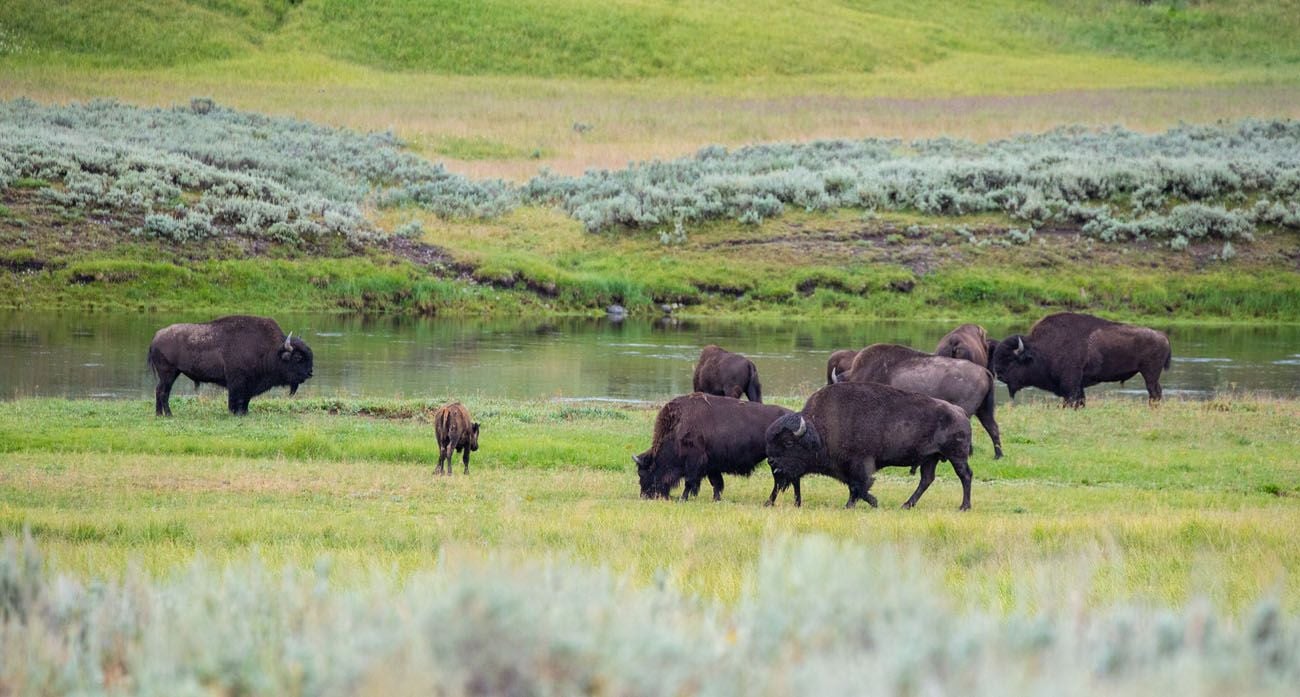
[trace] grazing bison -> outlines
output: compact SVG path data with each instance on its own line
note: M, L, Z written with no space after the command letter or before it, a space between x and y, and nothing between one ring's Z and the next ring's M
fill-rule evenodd
M657 413L651 449L632 457L637 464L642 498L668 498L670 489L684 478L686 482L682 495L683 501L698 493L701 481L706 475L713 488L713 500L720 500L724 485L722 474L749 475L766 457L765 431L773 421L792 412L782 407L698 393L672 399Z
M858 352L850 349L844 349L833 352L830 356L827 363L826 376L827 384L835 384L835 375L847 373L851 369L852 363Z
M767 505L772 505L780 491L793 484L796 506L801 505L800 478L811 473L829 476L846 484L850 490L846 507L852 508L859 499L876 508L877 500L870 492L875 472L884 466L920 466L921 482L902 508L912 508L934 480L938 461L949 460L964 488L960 510L969 510L972 474L967 461L971 436L969 417L958 407L942 400L876 383L838 383L821 388L808 399L801 412L779 418L768 427L766 453L773 472L774 486Z
M982 367L991 368L990 361L998 343L995 339L990 338L984 328L975 324L963 324L942 338L936 347L934 355L943 356L971 361Z
M743 395L753 402L762 402L761 389L757 371L752 361L741 355L729 352L715 345L709 345L702 350L693 375L693 391L735 398L739 398Z
M171 416L169 398L173 383L182 373L196 383L213 383L227 388L229 412L238 415L247 414L250 399L274 387L289 386L291 395L295 394L299 385L313 376L313 353L300 338L285 335L273 319L254 316L227 316L206 323L192 324L175 324L162 328L155 334L148 351L148 363L158 379L155 394L156 414Z
M1084 388L1103 382L1124 381L1139 373L1143 376L1150 402L1155 403L1163 397L1159 379L1162 370L1169 369L1171 358L1170 344L1166 334L1149 328L1114 322L1086 314L1058 313L1043 318L1033 325L1028 335L1013 335L1000 342L993 356L993 368L997 378L1006 384L1012 397L1024 387L1036 387L1063 397L1063 406L1078 408L1085 405Z
M962 408L967 415L977 417L993 442L995 460L1003 456L999 428L995 418L995 384L991 371L971 361L929 354L908 347L890 344L875 344L860 351L855 357L850 372L834 376L837 382L875 382L941 399Z
M447 475L451 475L453 471L455 451L462 451L464 474L468 474L468 468L471 452L478 450L478 438L481 424L472 421L468 409L460 402L454 402L438 409L434 416L436 438L439 446L439 460L436 474L443 474L445 461Z

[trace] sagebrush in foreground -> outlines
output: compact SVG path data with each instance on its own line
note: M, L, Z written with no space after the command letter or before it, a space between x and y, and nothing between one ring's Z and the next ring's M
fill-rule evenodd
M1154 688L1186 694L1288 694L1300 678L1300 622L1266 600L1240 618L1222 618L1200 603L1185 608L1091 607L1074 599L1086 593L1084 585L1042 600L1039 609L1005 616L958 610L916 556L887 547L868 550L815 537L767 545L737 606L710 604L663 587L638 587L612 573L554 560L457 562L442 558L434 571L398 587L378 574L360 588L336 588L323 561L312 571L269 572L256 560L219 571L200 561L171 579L155 582L139 576L89 584L45 572L33 542L8 539L0 564L0 685L6 694L213 694L275 695L396 694L693 694L708 695L880 693L901 694L1149 694Z

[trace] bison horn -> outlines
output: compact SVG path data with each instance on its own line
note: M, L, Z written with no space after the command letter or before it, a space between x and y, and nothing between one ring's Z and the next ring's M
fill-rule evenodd
M837 367L832 367L832 383L839 383L841 380Z
M1023 343L1023 339L1021 337L1017 337L1017 341L1018 343L1017 348L1013 353L1018 356L1022 354L1025 348Z
M792 433L796 437L801 437L805 434L807 429L807 425L803 417L801 415L800 420L800 427Z
M286 337L284 344L284 348L287 350L291 350L291 345L290 341L292 336L292 330Z

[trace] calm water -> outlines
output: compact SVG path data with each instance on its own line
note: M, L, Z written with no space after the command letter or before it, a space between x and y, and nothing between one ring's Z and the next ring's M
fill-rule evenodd
M342 396L447 398L469 396L593 398L624 400L660 400L690 391L692 366L702 346L713 342L751 357L758 366L766 395L805 395L824 382L825 359L831 350L882 342L902 343L930 351L952 323L909 322L682 321L675 324L631 319L617 324L606 319L462 320L315 315L277 317L283 328L303 337L316 353L315 377L299 390L305 396ZM176 321L205 321L210 316L181 316L0 312L0 399L45 396L151 400L153 380L144 361L148 344L156 329ZM1300 398L1300 326L1196 326L1156 327L1169 333L1174 351L1173 367L1162 380L1167 395L1207 396L1226 391L1255 391ZM1089 389L1145 396L1139 379L1122 388L1114 385ZM987 326L996 337L1027 329L1027 323ZM192 384L182 378L174 394L192 394ZM1031 389L1019 399L1048 397Z

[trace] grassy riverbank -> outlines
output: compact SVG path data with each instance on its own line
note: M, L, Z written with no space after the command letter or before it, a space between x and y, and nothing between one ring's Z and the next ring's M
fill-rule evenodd
M805 482L805 506L797 511L787 495L774 509L762 508L771 480L762 468L751 479L729 478L722 504L640 501L630 457L648 444L654 409L536 401L469 401L484 433L469 476L433 477L436 450L427 416L433 402L256 399L248 419L231 418L219 395L174 401L175 419L155 419L145 402L22 400L0 404L0 437L6 465L0 472L0 528L15 534L27 527L61 570L97 576L136 562L152 574L163 574L199 554L214 561L240 560L255 548L272 566L309 564L324 554L349 574L368 567L409 574L448 552L566 556L626 572L642 582L664 577L690 594L735 600L764 541L814 532L857 544L913 547L962 601L1007 610L1029 585L1083 572L1091 602L1138 598L1178 604L1201 595L1232 609L1276 593L1290 609L1300 607L1300 594L1285 574L1300 563L1292 532L1300 521L1300 464L1293 427L1300 414L1296 401L1241 398L1199 402L1172 400L1154 411L1137 399L1096 400L1077 413L1045 404L1003 406L999 414L1008 457L993 462L986 438L977 432L972 513L958 514L959 487L945 471L914 512L896 510L916 484L903 470L887 470L875 487L882 509L844 511L844 486L824 478Z

